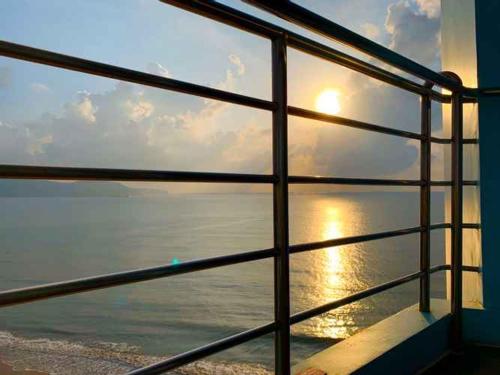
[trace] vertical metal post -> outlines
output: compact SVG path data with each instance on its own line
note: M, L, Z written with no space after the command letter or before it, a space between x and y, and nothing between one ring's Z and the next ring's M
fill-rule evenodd
M420 279L420 288L419 309L423 312L430 312L430 229L431 183L431 142L430 138L431 134L431 100L429 95L421 95L421 130L422 138L420 144L420 179L422 183L420 190L420 225L423 229L420 233L420 269L423 273ZM429 88L433 85L427 85Z
M451 310L452 316L451 339L452 350L461 351L462 343L462 236L463 192L463 152L462 148L463 134L463 121L462 96L460 92L454 92L452 96L451 106L452 138L452 181L451 214L452 223L451 234Z
M275 374L280 375L290 375L290 304L289 281L289 261L288 188L288 166L287 91L287 57L286 34L272 40L272 91L273 101L277 106L273 113L273 174L278 178L273 187L273 211L274 233L274 246L276 250L274 261L274 275L275 317L277 328L275 339Z

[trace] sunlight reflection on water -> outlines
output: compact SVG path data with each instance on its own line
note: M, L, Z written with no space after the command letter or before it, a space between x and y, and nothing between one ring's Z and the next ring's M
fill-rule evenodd
M295 267L308 269L306 272L300 272L302 279L292 293L295 294L300 293L298 304L307 309L339 299L366 287L360 272L365 266L359 245L348 245L350 246L332 247L303 254L297 254L297 262L293 263ZM327 197L311 202L309 209L311 219L307 227L307 241L318 241L339 238L359 233L356 227L363 224L361 208L354 200L338 198L334 200ZM315 337L338 338L344 338L350 336L356 329L356 323L352 311L370 309L361 301L356 303L348 305L307 321L295 328L295 333L311 335Z

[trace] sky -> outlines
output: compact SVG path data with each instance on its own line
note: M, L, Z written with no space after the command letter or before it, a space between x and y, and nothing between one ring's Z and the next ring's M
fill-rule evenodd
M268 112L88 75L0 57L0 159L2 164L16 164L255 173L271 173L271 116ZM153 0L1 0L0 5L0 36L5 40L270 100L271 95L270 50L269 41ZM418 178L419 146L417 142L313 121L289 117L289 161L291 174L384 178ZM419 97L289 48L288 55L289 104L315 110L315 100L322 91L329 89L337 91L340 110L339 115L405 130L420 131ZM297 3L435 70L440 70L440 0L298 0ZM322 38L236 0L225 0L224 3L320 41L376 64L380 63L349 49ZM442 149L433 148L433 174L441 178ZM175 192L197 191L208 188L170 184L157 185ZM436 107L433 118L433 129L437 135L440 130L440 108ZM240 186L229 189L252 190L252 186Z

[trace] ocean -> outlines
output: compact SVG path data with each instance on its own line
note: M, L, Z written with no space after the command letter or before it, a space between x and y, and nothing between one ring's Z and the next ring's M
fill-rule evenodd
M0 359L21 368L29 368L57 374L119 374L268 322L273 321L273 263L269 259L11 307L0 310ZM0 198L0 288L4 290L57 281L272 247L272 196L268 194L172 194L167 196L119 198ZM308 309L419 270L419 234L405 236L291 255L291 295L292 313ZM382 192L314 194L290 194L290 239L293 244L415 226L419 226L419 195L417 190L396 193ZM335 310L292 327L292 362L297 362L418 301L418 280ZM176 374L271 374L273 366L273 335L268 335L172 372ZM444 229L432 233L432 265L442 264L444 260ZM432 194L432 222L443 222L443 193ZM445 296L444 274L432 275L432 296Z

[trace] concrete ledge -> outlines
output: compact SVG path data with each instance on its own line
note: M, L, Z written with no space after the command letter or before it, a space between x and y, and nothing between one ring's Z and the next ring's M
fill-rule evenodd
M418 304L410 307L315 355L295 366L292 370L293 375L312 373L332 375L353 374L413 374L425 368L438 359L448 350L448 344L450 312L449 301L432 299L430 313L422 313L418 311Z

